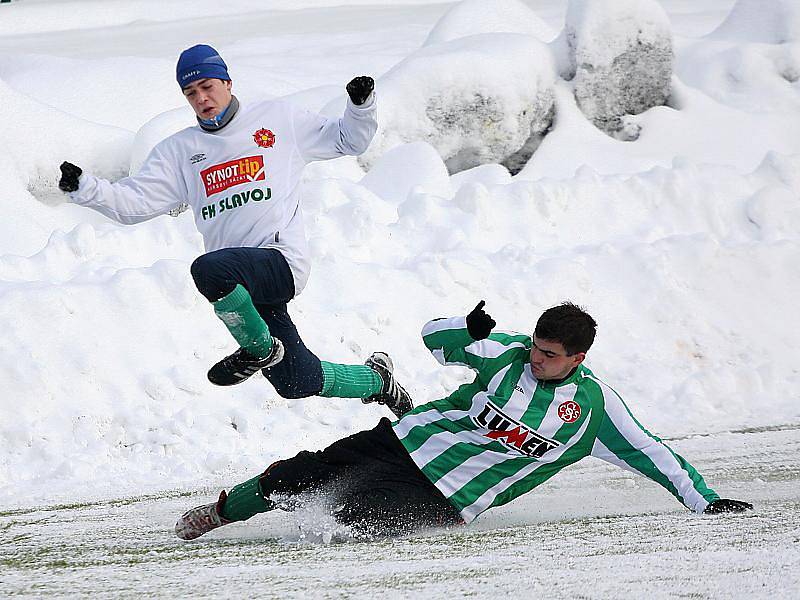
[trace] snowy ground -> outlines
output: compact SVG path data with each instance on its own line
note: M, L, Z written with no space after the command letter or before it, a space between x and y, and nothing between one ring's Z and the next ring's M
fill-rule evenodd
M571 468L532 495L483 516L469 528L433 531L399 540L324 544L301 537L293 514L273 513L213 533L192 544L180 543L169 531L176 514L203 496L186 494L23 509L0 513L0 527L5 535L0 582L6 596L193 597L340 598L381 597L389 598L502 597L519 595L570 598L615 598L635 596L641 598L792 598L800 587L800 472L796 459L800 445L796 426L675 440L674 447L686 455L703 456L702 470L734 497L749 497L759 508L751 514L713 517L692 515L679 507L656 486L593 460Z
M360 362L374 350L389 350L417 403L441 397L467 378L465 371L438 368L416 333L432 317L466 313L481 297L502 328L529 331L542 310L567 298L586 306L601 325L587 365L616 388L648 429L670 439L722 495L754 501L758 511L746 517L714 520L684 514L671 497L607 468L583 464L469 530L389 543L307 546L293 542L293 520L265 519L189 546L176 544L170 530L178 513L263 469L274 460L374 425L382 409L347 400L282 400L260 376L234 389L213 389L204 378L209 365L234 349L232 340L192 284L187 267L203 248L189 213L124 228L89 210L65 204L55 185L58 164L65 159L113 179L134 168L154 129L193 124L174 79L174 59L184 47L201 42L217 45L230 66L241 99L286 95L317 111L342 94L345 82L362 72L380 76L420 47L452 2L230 0L220 16L218 2L186 0L24 0L0 5L0 105L5 116L0 132L0 372L0 587L28 593L104 590L110 595L183 592L168 565L181 564L187 572L225 565L200 584L209 591L252 569L275 590L318 590L344 596L353 582L381 580L406 593L424 584L431 598L453 588L479 595L491 585L518 591L522 569L536 591L563 596L620 596L634 580L651 595L731 596L743 589L754 596L792 597L797 588L800 316L795 305L800 283L800 11L770 21L769 7L793 5L788 0L765 3L762 18L717 30L736 3L732 0L662 0L673 27L676 59L670 104L635 117L643 132L636 142L615 141L593 128L578 110L565 81L557 89L557 123L524 170L516 177L494 164L450 176L432 148L414 143L389 154L367 174L350 158L309 166L304 179L304 208L314 264L309 285L290 307L306 343L325 360ZM560 0L525 1L554 32L562 29L567 3ZM625 557L612 580L595 574L614 561L614 551ZM530 557L531 563L499 564L507 556ZM594 494L594 489L625 490L625 496ZM767 433L726 434L756 427Z

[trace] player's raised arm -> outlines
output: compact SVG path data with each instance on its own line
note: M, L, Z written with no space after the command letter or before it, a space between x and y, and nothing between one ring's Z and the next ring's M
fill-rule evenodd
M466 317L462 316L434 319L425 324L421 333L424 343L441 365L455 364L477 368L481 362L479 354L466 352L465 348L475 342L487 338L495 324L494 320L484 311L485 301L481 300L475 308Z
M374 80L367 76L359 76L349 82L346 87L348 99L343 116L339 118L331 118L303 110L293 110L292 117L294 132L300 155L306 162L334 158L347 155L359 155L366 151L377 130L377 104L374 90Z

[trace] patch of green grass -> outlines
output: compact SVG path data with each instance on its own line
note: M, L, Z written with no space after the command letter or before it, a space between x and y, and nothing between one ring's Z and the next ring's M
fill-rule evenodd
M204 493L195 491L169 491L162 493L120 498L100 501L68 503L61 504L40 506L0 511L0 517L16 516L30 514L43 511L61 511L76 510L97 507L119 507L131 505L138 503L170 498L190 497Z

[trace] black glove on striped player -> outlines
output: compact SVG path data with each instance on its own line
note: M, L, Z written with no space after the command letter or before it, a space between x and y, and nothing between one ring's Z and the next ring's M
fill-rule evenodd
M487 338L496 324L492 317L486 313L483 309L485 305L485 301L481 300L471 312L466 316L467 329L470 336L475 340L481 340Z
M728 499L718 499L713 501L705 508L704 513L707 514L716 514L734 512L742 512L753 509L753 505L749 503L741 501Z

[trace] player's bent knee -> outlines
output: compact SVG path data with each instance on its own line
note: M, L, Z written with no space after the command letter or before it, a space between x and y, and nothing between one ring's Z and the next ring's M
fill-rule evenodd
M201 255L192 262L190 269L191 275L198 290L205 295L209 287L209 272L212 270L214 261L209 259L207 255Z
M234 286L231 276L225 269L222 263L210 253L197 257L190 266L190 272L198 291L210 301L213 302L231 292Z

